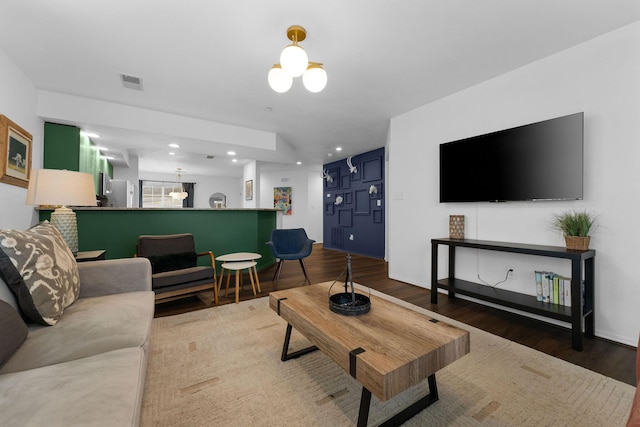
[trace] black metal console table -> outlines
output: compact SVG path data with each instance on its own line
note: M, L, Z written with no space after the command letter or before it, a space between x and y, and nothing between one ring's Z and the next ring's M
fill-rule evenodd
M584 322L584 336L594 338L594 272L595 250L575 251L560 247L488 241L465 239L440 238L431 240L432 249L431 294L431 303L437 304L438 288L449 290L449 298L455 298L456 293L527 312L571 323L573 350L583 351L583 320ZM455 278L455 261L456 247L505 252L547 257L567 259L571 261L571 307L541 302L534 296L484 285ZM449 246L448 278L438 280L438 245ZM583 279L583 262L584 264L584 287L581 286Z

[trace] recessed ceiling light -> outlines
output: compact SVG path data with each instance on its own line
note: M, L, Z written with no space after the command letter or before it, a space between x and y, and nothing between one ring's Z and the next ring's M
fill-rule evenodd
M175 153L174 152L170 152L167 154L171 155L175 155Z
M232 162L236 163L238 161L235 157L233 160L232 158Z
M296 163L297 165L301 165L303 163L301 161L297 161Z
M231 156L235 156L236 154L236 152L234 151L228 151L227 154Z
M338 146L335 150L339 152L342 151L342 147Z
M109 148L103 146L99 146L96 148L100 151L109 151Z
M80 131L80 134L83 136L91 138L98 138L101 136L95 133L84 131Z
M179 144L175 143L172 143L168 144L169 147L174 148L179 148L180 146Z
M105 159L109 160L113 160L116 158L113 156L104 156Z

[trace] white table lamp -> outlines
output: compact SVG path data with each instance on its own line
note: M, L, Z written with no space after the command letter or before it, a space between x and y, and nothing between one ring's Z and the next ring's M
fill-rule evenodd
M49 205L60 206L51 215L51 222L60 232L72 252L76 254L78 250L78 237L76 215L68 206L96 206L96 194L93 175L87 173L64 170L48 169L36 169L31 172L28 186L26 204L39 205Z

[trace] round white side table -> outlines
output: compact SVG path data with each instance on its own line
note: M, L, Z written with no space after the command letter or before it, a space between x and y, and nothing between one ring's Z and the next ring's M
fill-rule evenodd
M235 252L237 253L232 253L221 255L214 259L223 263L221 271L219 285L219 289L221 289L225 269L230 270L225 267L225 263L230 265L234 263L250 261L254 261L261 258L263 256L259 253L243 252ZM252 269L253 267L253 274L255 277L255 282L257 286L258 292L262 292L261 291L258 274L256 264L258 263L254 263ZM230 277L231 272L228 270L228 277ZM236 272L236 278L238 277ZM250 276L251 279L251 273Z

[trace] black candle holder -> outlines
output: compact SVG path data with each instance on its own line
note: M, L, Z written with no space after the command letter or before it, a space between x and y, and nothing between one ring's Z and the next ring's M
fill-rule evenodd
M363 315L370 311L371 305L370 294L368 296L355 292L352 275L351 255L347 255L347 265L346 270L347 272L344 286L345 292L331 295L331 290L333 286L338 281L339 277L334 282L329 289L329 304L331 311L342 315L353 316Z

